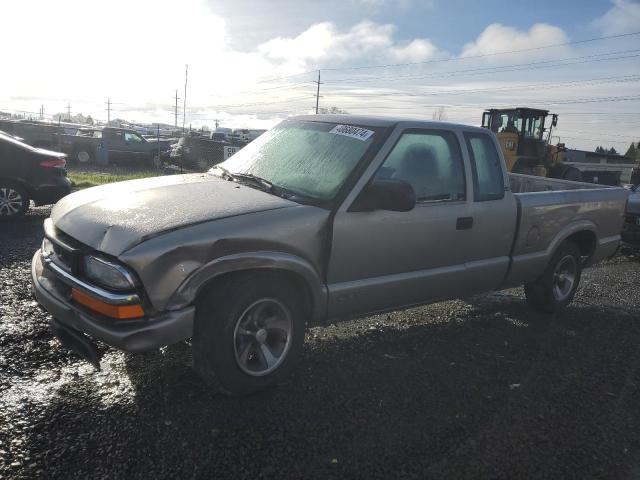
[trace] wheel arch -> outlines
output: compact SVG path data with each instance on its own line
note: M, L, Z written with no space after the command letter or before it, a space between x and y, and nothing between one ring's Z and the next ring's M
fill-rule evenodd
M179 287L169 301L169 308L194 303L198 297L219 282L224 282L236 275L249 274L253 272L270 273L285 278L299 288L300 292L304 297L305 303L309 308L308 312L311 323L316 323L326 318L327 291L317 272L310 263L301 258L294 255L274 252L259 252L255 253L231 255L214 260L201 267L188 277Z
M598 243L595 223L584 220L569 225L562 229L556 236L551 243L548 249L548 262L551 259L557 250L564 242L571 241L575 243L580 250L582 256L587 258L582 262L586 264L595 252Z
M0 181L5 181L14 183L19 185L26 190L27 194L28 194L30 199L34 196L34 191L31 187L28 182L22 179L10 177L0 176Z

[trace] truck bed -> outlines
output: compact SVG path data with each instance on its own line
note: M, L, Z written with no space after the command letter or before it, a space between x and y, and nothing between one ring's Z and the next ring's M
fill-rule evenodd
M588 230L585 240L595 242L593 255L588 259L588 263L593 263L614 254L619 243L624 219L624 211L628 191L622 188L518 174L509 174L510 185L516 199L518 212L515 236L511 254L511 266L504 286L512 286L519 285L541 274L559 243L574 232Z

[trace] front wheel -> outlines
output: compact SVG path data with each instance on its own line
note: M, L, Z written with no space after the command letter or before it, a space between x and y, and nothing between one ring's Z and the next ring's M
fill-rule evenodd
M2 180L0 180L0 220L8 220L22 216L29 209L30 201L27 191L20 185L14 182Z
M555 313L564 309L573 299L580 281L582 265L580 249L574 242L568 241L562 244L555 253L545 271L535 282L525 285L525 293L528 304L537 310L546 313Z
M193 341L195 370L212 386L223 393L234 395L245 395L275 384L287 376L301 355L305 326L305 308L296 286L286 279L266 273L253 273L235 276L223 285L218 284L203 295L197 306Z

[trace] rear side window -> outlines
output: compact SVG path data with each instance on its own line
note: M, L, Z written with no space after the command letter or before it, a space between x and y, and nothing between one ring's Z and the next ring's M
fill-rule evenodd
M402 180L412 185L417 201L425 202L432 201L457 201L465 199L465 191L464 170L458 141L453 133L444 131L432 131L410 130L402 135L376 174L376 178L390 178Z
M488 135L472 133L464 133L465 138L471 161L472 170L474 185L474 201L486 201L502 199L504 196L504 177L500 159L494 143Z

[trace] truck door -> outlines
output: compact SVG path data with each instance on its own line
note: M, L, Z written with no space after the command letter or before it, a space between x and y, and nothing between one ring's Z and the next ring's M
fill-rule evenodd
M142 138L139 134L135 132L125 131L124 134L125 152L128 158L133 161L142 162L148 158L150 153L146 140Z
M373 176L401 179L411 184L416 194L417 203L414 209L408 212L377 211L365 212L351 212L347 202L338 209L334 220L332 245L327 275L329 294L329 315L334 318L422 303L427 301L465 294L466 249L471 238L471 232L468 228L469 207L462 153L458 137L452 131L438 130L405 129Z
M118 162L126 159L126 152L125 148L126 146L124 141L123 132L120 130L105 129L103 132L103 137L102 145L108 150L109 160Z
M509 264L509 255L516 229L517 215L516 201L510 190L504 163L498 152L498 148L493 138L488 133L473 131L475 132L464 132L463 135L471 169L473 188L473 196L469 211L472 222L469 241L465 248L467 284L472 294L497 288L504 278Z

